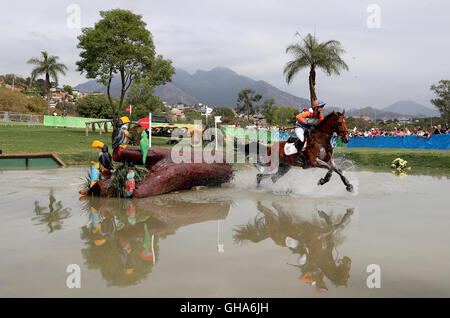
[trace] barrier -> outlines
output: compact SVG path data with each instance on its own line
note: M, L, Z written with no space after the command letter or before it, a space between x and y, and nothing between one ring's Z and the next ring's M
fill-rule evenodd
M12 124L20 123L23 124L33 125L38 125L42 124L43 120L43 115L24 114L13 112L4 111L0 111L0 122L4 122Z
M425 138L416 136L410 136L398 137L390 136L382 137L384 136L366 137L355 137L351 138L348 144L348 148L391 148L414 149L437 149L450 150L450 134L444 134L442 135L432 135L430 139Z
M52 116L44 116L44 126L70 127L71 128L84 128L86 127L85 122L99 121L103 121L107 119L104 119L92 118L72 117ZM112 129L113 127L111 123L108 123L108 129Z
M92 118L74 117L51 116L45 115L43 121L44 126L70 127L71 128L86 128L86 122L98 122L111 121L107 119ZM194 126L191 124L182 124L162 123L152 122L152 128L159 127L185 127L189 129ZM107 123L109 129L113 129L112 123Z
M266 140L271 143L271 131L255 129L248 129L232 127L220 127L222 128L222 132L226 138L227 137L241 139L246 139L252 141L262 140Z
M280 132L274 131L274 140L272 141L272 131L263 130L255 129L250 129L230 127L222 127L222 132L226 138L227 137L250 140L251 141L257 141L266 140L269 142L286 141L289 137L295 134L284 132ZM335 139L336 147L347 147L347 145L342 143L341 139Z

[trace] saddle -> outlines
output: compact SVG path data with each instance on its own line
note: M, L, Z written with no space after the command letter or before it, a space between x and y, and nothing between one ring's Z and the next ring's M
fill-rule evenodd
M285 155L289 156L292 155L297 154L299 150L301 150L300 151L306 147L307 143L308 132L305 132L305 141L303 145L302 149L298 149L298 148L300 141L296 136L290 136L286 142L284 149Z

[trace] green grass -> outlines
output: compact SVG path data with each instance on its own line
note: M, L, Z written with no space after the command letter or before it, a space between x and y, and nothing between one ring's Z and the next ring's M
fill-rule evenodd
M55 153L66 165L87 165L92 160L97 160L99 149L91 148L92 141L98 140L108 145L110 153L112 153L111 138L111 132L99 134L99 132L89 132L89 136L85 136L85 129L63 128L59 128L39 126L30 127L24 126L0 126L0 148L4 154L38 153L49 152ZM166 143L168 138L158 137L152 137L152 146L170 147Z
M0 125L0 148L4 154L25 153L52 152L57 155L68 165L88 165L91 160L97 160L99 151L90 147L93 140L100 140L108 145L111 153L111 132L107 133L89 132L89 136L85 136L85 130L81 129L34 126L30 127L22 125L11 126L7 125ZM408 161L408 166L412 167L411 174L420 172L450 175L450 150L424 150L357 148L336 148L334 156L343 156L354 161L359 169L366 169L384 171L389 171L392 160L399 157ZM152 146L170 147L167 143L168 138L152 136ZM249 164L236 164L235 167L245 167Z
M421 173L441 174L450 175L450 150L433 150L411 149L396 149L374 148L335 148L334 157L343 156L354 161L357 165L359 169L366 169L382 171L390 170L390 165L394 159L400 157L408 162L407 166L412 168L410 173L413 174L416 172Z

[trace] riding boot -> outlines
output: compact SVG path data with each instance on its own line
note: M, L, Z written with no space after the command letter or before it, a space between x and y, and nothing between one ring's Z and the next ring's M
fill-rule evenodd
M302 164L304 163L303 160L302 156L301 158L301 153L303 146L304 143L299 139L298 139L295 144L297 149L297 161Z

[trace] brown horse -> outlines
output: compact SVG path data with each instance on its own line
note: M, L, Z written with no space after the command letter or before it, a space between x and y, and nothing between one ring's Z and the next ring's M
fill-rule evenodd
M271 166L272 160L271 156L274 151L278 151L278 168L276 172L258 173L257 180L258 185L266 178L271 177L273 184L277 181L290 170L291 166L297 166L305 169L310 168L324 168L328 170L327 175L319 180L318 185L323 185L329 181L333 172L334 171L339 174L343 183L345 184L347 191L352 192L353 187L339 168L338 169L332 159L333 149L331 145L331 139L334 134L342 138L344 143L348 143L349 139L349 133L347 130L347 122L344 116L345 110L341 113L337 112L333 112L327 115L322 122L311 128L309 133L306 138L306 146L302 149L301 154L304 163L300 163L297 159L297 154L286 155L284 149L286 141L277 142L267 149L264 164L259 166L266 167ZM246 147L246 152L248 152L249 147ZM259 145L260 149L265 146Z

